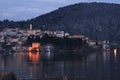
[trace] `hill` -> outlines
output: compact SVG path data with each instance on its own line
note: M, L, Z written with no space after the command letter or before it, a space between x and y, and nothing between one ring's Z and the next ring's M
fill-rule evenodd
M110 40L111 42L115 42L120 43L120 8L120 4L102 3L78 3L73 5L62 7L56 10L51 12L37 17L30 20L17 22L9 21L8 20L2 21L0 23L0 28L8 27L12 27L28 28L30 23L33 24L34 29L54 30L63 30L72 34L83 34L89 37L94 38L100 40Z

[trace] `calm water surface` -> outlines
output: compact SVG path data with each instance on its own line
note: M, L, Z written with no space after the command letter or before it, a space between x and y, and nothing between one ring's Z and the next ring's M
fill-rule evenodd
M120 80L120 55L119 50L115 51L112 50L111 52L107 51L99 52L92 52L88 54L90 55L83 55L87 53L83 52L79 52L61 51L52 52L30 53L25 53L21 52L17 53L1 53L0 56L0 71L11 71L15 73L18 78L31 79L35 78L33 79L48 78L46 79L53 78L60 78L66 80ZM83 56L73 56L73 53L78 54L82 54ZM56 56L61 56L57 58L55 58ZM53 54L58 54L54 57L53 56L55 55ZM53 57L56 60L52 60ZM67 56L63 56L66 55L67 53ZM74 58L76 57L76 59ZM64 59L65 58L67 59ZM75 60L72 60L73 59Z

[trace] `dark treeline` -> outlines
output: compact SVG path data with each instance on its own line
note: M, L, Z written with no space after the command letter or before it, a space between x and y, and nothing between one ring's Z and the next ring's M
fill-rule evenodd
M73 47L80 47L84 45L85 43L86 45L86 42L79 38L71 38L65 37L61 38L57 37L51 37L46 34L45 33L41 39L39 36L29 36L26 42L25 41L25 45L29 46L30 45L34 42L40 42L41 45L52 44L56 46L60 46Z

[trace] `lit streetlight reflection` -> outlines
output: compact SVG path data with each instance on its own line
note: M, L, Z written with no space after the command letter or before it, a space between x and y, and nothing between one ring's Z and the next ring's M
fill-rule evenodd
M117 49L114 49L114 55L115 63L116 63L117 51Z

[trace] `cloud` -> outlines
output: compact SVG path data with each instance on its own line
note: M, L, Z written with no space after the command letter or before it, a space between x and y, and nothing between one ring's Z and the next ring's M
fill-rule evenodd
M15 15L11 13L4 12L3 15L3 17L7 17L5 18L10 17L14 17Z
M5 12L1 15L2 17L0 18L6 19L15 17L15 14Z
M25 20L30 19L34 17L36 17L43 14L47 13L56 9L57 9L57 4L44 2L42 2L44 1L40 2L33 0L15 0L17 1L10 0L12 1L5 0L1 1L3 0L0 0L0 20L8 19L11 20ZM8 3L5 2L9 1L8 2Z
M65 5L70 5L75 3L84 2L93 2L97 1L104 2L111 2L120 3L120 1L118 0L113 0L115 1L111 0L0 0L0 20L8 19L13 20L25 20L30 19L32 18L40 15L43 14L50 12L60 7L67 6Z
M45 2L49 2L47 3L51 2L55 3L58 2L56 3L61 2L63 2L61 3L68 1L66 0L36 0L34 1Z
M13 20L17 20L17 21L21 20L25 20L30 19L34 17L38 16L42 14L44 14L48 12L52 11L53 8L49 7L43 8L45 7L34 7L36 6L32 7L23 7L19 6L21 7L11 7L3 11L2 10L0 14L1 18L0 19L2 20L6 19Z

